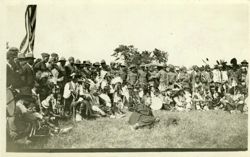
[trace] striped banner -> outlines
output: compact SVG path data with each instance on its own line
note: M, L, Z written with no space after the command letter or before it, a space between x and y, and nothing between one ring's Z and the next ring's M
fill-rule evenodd
M36 20L36 5L28 5L25 14L25 22L26 34L24 38L21 43L20 48L20 52L25 54L26 53L33 53L35 37Z

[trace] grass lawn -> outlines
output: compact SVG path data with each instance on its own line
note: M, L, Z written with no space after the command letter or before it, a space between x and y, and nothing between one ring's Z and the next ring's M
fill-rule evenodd
M210 111L200 112L196 111L188 112L179 112L157 111L153 115L160 117L160 121L153 129L141 129L134 131L131 130L127 122L131 112L127 113L126 117L121 119L99 118L95 120L85 120L78 122L71 132L67 134L52 137L44 144L35 144L30 148L43 148L47 149L64 148L247 148L248 132L247 128L248 122L247 124L248 115L244 114L232 114L222 111ZM179 118L178 125L169 125L169 118Z

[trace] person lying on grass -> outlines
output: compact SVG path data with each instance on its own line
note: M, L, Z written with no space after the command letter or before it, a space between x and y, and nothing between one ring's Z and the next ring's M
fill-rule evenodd
M139 104L135 110L131 115L128 122L131 126L132 129L134 130L145 127L152 128L155 123L160 121L160 119L159 118L155 118L151 109L150 106L152 102L150 94L150 92L146 90L144 90L144 94L145 93L143 98L142 103Z

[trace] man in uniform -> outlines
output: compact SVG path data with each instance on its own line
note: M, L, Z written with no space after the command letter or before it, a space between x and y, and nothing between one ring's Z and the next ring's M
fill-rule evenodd
M174 84L176 80L177 76L176 72L175 74L175 69L173 65L169 65L168 80L168 84L167 82L168 86L171 86L171 88Z
M146 87L148 80L148 73L147 73L145 64L141 64L140 67L140 69L138 71L138 83L140 87L144 89Z
M19 50L16 48L10 48L7 53L7 75L6 79L7 87L11 87L12 89L16 89L21 87L23 83L22 83L23 81L21 80L21 76L20 76L16 65L15 60L17 56L16 57L16 52L17 54Z
M86 60L83 68L83 73L85 74L86 78L90 79L91 77L91 73L92 75L91 70L91 63L88 59L87 62Z
M67 81L70 80L70 75L75 72L74 62L75 64L74 60L75 62L74 57L69 57L68 59L68 63L65 67L66 75L66 79Z
M165 91L167 87L168 75L165 69L165 66L163 65L159 65L158 67L159 71L156 76L159 80L159 84L160 82L159 86L159 90L160 92L164 92Z
M36 58L34 58L32 53L27 53L25 56L25 58L27 62L23 67L24 73L24 77L25 87L29 90L31 91L35 84L35 74L33 69L34 59Z
M47 65L46 67L46 63L49 61L50 55L47 53L43 53L41 55L42 57L42 61L39 62L34 65L34 71L36 72L40 71L43 72L47 72L48 70Z
M137 83L138 79L138 74L137 73L136 66L135 65L131 65L129 68L128 77L127 75L127 80L126 80L128 84L129 87L130 85L133 89Z
M76 74L80 75L81 73L81 69L82 65L80 60L78 59L77 58L74 64L74 66Z
M119 68L119 73L118 71L119 75L123 81L124 84L127 78L127 73L126 66L123 62L123 64L121 64Z
M105 71L109 71L108 65L106 64L105 60L101 60L101 69Z

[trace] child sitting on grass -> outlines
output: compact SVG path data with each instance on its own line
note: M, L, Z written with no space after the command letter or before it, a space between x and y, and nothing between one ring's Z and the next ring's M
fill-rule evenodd
M151 95L150 97L150 92L146 89L144 89L144 95L142 103L139 104L135 110L131 115L128 122L131 126L132 129L135 130L139 128L146 127L147 125L150 129L156 122L159 122L159 118L155 118L151 109L150 106L152 102Z

